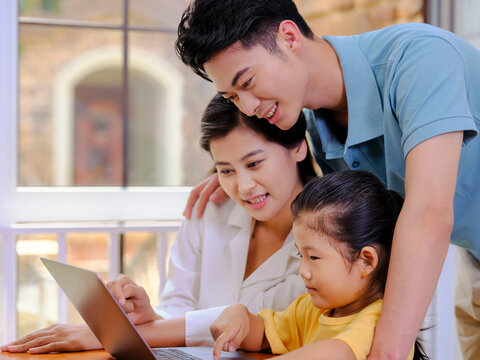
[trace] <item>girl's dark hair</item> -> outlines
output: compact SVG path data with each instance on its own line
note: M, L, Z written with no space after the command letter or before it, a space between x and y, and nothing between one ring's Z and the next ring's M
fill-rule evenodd
M178 37L175 44L175 50L180 59L196 73L205 79L210 80L204 69L204 64L216 54L239 41L246 50L260 43L270 53L276 54L281 53L276 43L276 34L280 23L284 20L290 20L295 22L302 34L311 39L315 36L298 11L295 3L291 0L193 0L184 12L178 27Z
M349 263L353 263L358 257L362 248L366 246L374 246L378 253L378 264L373 273L368 292L371 294L384 293L395 226L403 204L403 196L392 190L388 190L384 184L375 176L369 172L346 170L348 171L335 172L312 180L306 184L304 188L291 205L294 220L304 213L314 214L309 220L308 225L313 231L320 231L344 246L338 248ZM419 340L415 344L415 351L414 360L424 360L428 359Z
M281 130L276 126L271 124L265 119L260 119L254 116L250 117L240 112L236 106L230 101L217 94L214 97L207 106L203 114L201 122L201 133L200 144L203 149L210 152L210 145L212 141L227 136L231 131L240 126L243 125L261 135L268 141L280 144L286 148L291 149L299 145L302 141L306 140L305 136L306 132L306 121L302 112L296 123L288 130ZM308 150L305 159L297 164L300 178L303 184L307 183L311 179L317 176L313 166L312 158Z
M369 291L384 293L394 228L403 203L403 198L397 193L387 189L383 183L373 174L362 171L354 171L350 170L332 173L316 179L308 183L292 204L292 210L294 219L303 212L314 213L314 220L308 224L313 230L322 232L328 235L339 243L345 245L347 250L342 253L351 264L356 260L362 248L366 246L374 246L379 254L379 263L373 274Z

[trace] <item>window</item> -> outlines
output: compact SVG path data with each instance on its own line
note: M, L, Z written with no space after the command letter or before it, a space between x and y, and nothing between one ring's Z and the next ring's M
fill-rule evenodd
M141 1L111 0L101 2L80 0L18 0L18 9L13 2L2 3L3 28L2 47L9 56L1 61L9 69L2 87L2 120L2 133L5 137L3 156L7 166L0 179L4 204L1 223L6 224L27 221L140 219L179 219L190 186L204 177L210 162L208 155L192 144L198 143L200 117L205 106L215 92L213 85L199 78L178 60L173 50L177 22L188 1L145 0Z
M0 159L3 166L0 176L0 287L8 291L0 300L1 319L0 342L10 340L31 330L56 321L79 321L75 314L39 263L37 258L44 256L89 268L100 273L106 279L122 270L149 288L154 302L166 274L165 263L190 187L204 177L210 166L210 157L193 144L198 144L200 118L204 108L215 92L215 87L197 76L177 59L173 47L179 18L188 1L150 0L20 0L0 2L0 142Z

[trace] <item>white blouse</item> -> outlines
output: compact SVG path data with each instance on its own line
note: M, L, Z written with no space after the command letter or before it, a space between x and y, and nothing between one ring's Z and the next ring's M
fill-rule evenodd
M186 346L210 346L214 343L209 330L210 325L220 314L226 306L235 303L244 303L253 314L263 309L283 310L306 289L299 273L299 263L292 233L287 236L282 247L269 258L244 280L244 275L250 239L254 221L247 211L230 199L220 206L208 204L202 219L193 218L183 222L171 250L168 277L166 284L160 298L160 304L156 309L157 313L166 318L186 315Z

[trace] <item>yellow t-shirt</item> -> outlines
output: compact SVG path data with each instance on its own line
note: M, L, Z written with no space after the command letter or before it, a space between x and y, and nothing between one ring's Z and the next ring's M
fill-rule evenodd
M357 360L366 359L370 350L373 339L375 327L382 309L382 300L376 301L355 314L343 317L328 317L328 311L316 308L312 303L309 294L305 293L298 298L282 312L277 312L270 310L263 310L258 314L263 318L265 326L265 333L274 354L282 354L292 351L310 343L326 339L338 339L344 341L351 349L355 355ZM407 359L413 359L413 347Z

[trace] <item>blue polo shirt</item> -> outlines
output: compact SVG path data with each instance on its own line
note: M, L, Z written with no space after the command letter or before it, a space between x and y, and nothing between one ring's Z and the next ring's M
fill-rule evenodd
M370 171L378 176L390 188L404 194L405 159L409 151L418 144L436 135L457 131L464 131L464 140L460 160L454 203L454 228L452 234L452 243L467 248L480 260L480 139L476 136L480 127L480 52L456 35L426 24L403 24L355 36L324 37L334 48L339 58L344 77L348 107L348 131L345 144L338 141L329 125L329 112L324 110L304 110L314 156L324 173L346 169Z

